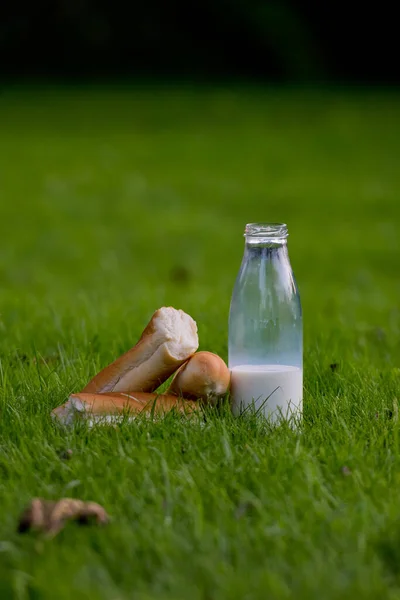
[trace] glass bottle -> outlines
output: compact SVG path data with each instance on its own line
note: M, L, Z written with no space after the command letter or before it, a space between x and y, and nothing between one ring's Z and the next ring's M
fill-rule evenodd
M300 297L289 259L287 244L288 231L286 224L250 223L245 228L245 247L242 262L235 284L231 301L229 320L229 367L231 371L231 398L233 414L238 414L250 407L272 419L300 416L302 411L303 381L303 358L302 313Z

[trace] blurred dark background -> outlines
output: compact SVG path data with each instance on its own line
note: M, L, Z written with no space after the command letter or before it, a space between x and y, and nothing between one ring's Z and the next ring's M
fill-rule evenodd
M0 10L0 73L3 78L57 78L61 79L110 78L186 78L205 79L242 78L279 82L302 81L396 84L400 81L398 62L397 21L391 3L384 1L377 4L307 0L300 3L293 0L206 0L187 2L182 0L134 2L101 0L56 0L38 3L16 0L5 4Z

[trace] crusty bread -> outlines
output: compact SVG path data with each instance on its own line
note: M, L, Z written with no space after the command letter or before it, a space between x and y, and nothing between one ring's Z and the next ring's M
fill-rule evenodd
M140 413L164 414L172 410L190 415L199 408L198 403L183 400L175 395L138 392L131 394L115 393L97 394L86 393L72 394L67 402L52 411L52 416L65 424L71 424L77 416L89 419L91 423L98 421L113 421L117 417L126 416L131 418Z
M180 368L175 375L168 390L168 393L176 394L189 399L200 399L210 402L214 401L219 397L227 393L230 385L230 372L223 359L212 352L202 351L195 354L185 363Z
M198 339L196 322L182 310L177 310L171 307L163 307L156 311L135 346L95 376L85 387L82 391L86 393L122 392L127 393L134 391L152 392L175 372L177 368L189 358L198 349Z

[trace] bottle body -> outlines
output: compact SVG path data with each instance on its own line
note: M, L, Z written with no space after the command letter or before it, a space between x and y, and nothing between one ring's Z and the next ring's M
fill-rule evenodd
M290 263L287 247L287 227L281 224L250 224L246 226L244 256L235 284L231 301L229 321L229 367L231 371L231 395L233 412L237 414L251 406L268 417L275 418L301 414L302 408L303 370L303 341L301 301Z

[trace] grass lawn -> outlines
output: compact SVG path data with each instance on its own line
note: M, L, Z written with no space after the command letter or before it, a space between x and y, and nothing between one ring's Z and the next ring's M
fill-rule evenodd
M228 89L154 89L55 89L7 88L0 95L0 598L63 600L153 600L400 598L400 169L400 97L395 92ZM163 422L124 423L118 428L61 430L51 422L49 411L83 386L93 374L135 343L154 310L168 304L190 313L198 323L201 347L227 356L227 321L231 291L242 257L244 224L253 221L285 221L289 228L289 251L303 301L305 337L305 381L304 424L297 433L284 426L272 429L261 420L234 420L228 412L209 416L205 424L169 417ZM51 542L16 534L17 517L32 495L52 499L69 496L100 502L113 518L107 528L69 526ZM59 457L66 448L73 451L70 461Z

